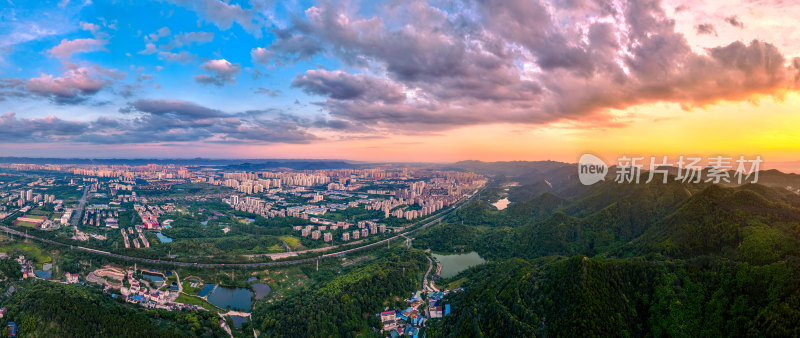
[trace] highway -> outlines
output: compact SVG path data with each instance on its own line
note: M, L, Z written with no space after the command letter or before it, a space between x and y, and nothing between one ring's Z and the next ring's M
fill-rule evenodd
M336 257L341 257L353 252L378 245L385 244L389 241L401 238L440 222L447 216L464 205L471 199L478 195L481 189L471 196L452 206L447 210L421 226L407 231L386 239L357 247L336 252L324 254L317 257L278 261L251 263L207 263L160 260L128 256L81 246L77 246L54 241L47 239L31 235L0 225L0 230L15 235L55 245L64 246L74 249L111 257L140 262L155 264L191 267L240 267L247 268L296 264L311 262L317 259ZM301 255L304 252L296 252Z
M77 225L79 221L82 216L83 212L87 199L87 197L90 185L87 184L84 189L82 196L79 202L79 206L77 210L76 210L71 223L72 226L77 226Z

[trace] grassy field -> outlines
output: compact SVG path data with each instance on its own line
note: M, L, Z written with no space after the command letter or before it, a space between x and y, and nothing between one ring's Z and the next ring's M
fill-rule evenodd
M20 221L16 222L17 227L18 226L28 227L33 228L37 226L38 224L36 223L24 221Z
M52 261L52 259L47 253L43 251L38 247L31 244L25 243L15 242L17 243L3 243L0 247L0 252L4 252L8 253L15 250L22 251L25 256L32 259L38 263L48 263Z
M465 278L460 278L460 279L450 282L447 286L447 288L451 290L460 287L463 283L467 281L467 279Z
M182 280L183 292L185 293L193 296L197 295L200 290L204 287L205 284L201 283L198 286L198 288L192 288L191 285L192 282L184 280L183 282Z
M201 306L208 310L219 311L224 312L226 311L222 309L201 298L187 295L182 293L178 297L175 302L178 303L197 305Z
M280 236L279 238L288 244L292 249L296 249L298 245L300 242L299 238L291 236Z

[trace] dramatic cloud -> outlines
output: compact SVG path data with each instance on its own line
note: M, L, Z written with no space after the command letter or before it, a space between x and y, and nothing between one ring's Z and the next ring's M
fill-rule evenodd
M225 114L219 111L200 106L194 103L180 100L161 100L138 100L132 103L131 107L138 111L160 116L171 115L175 117L182 118L186 117L193 118L223 117Z
M726 17L725 20L726 22L735 27L742 29L744 28L744 24L739 20L737 16L733 15L735 16Z
M309 70L304 75L300 75L292 81L292 86L302 88L307 92L320 95L328 96L333 99L342 100L351 100L360 99L372 101L381 101L393 103L397 103L405 99L400 86L389 81L364 75L355 75L349 74L339 71L315 70Z
M272 52L264 48L258 47L251 50L251 58L252 58L254 62L265 64L268 64L270 59L272 56Z
M241 64L232 64L228 61L224 59L219 59L217 60L210 60L201 65L202 69L213 74L212 76L206 75L198 75L194 77L196 82L204 84L212 84L218 86L223 86L227 83L235 84L236 82L234 76L241 73Z
M231 114L201 106L191 102L176 100L137 100L121 111L125 114L122 118L102 117L90 122L74 121L66 121L53 116L42 119L34 118L18 118L13 112L0 116L0 126L5 132L0 135L0 141L27 142L81 142L101 144L148 143L175 142L271 143L306 143L321 139L307 130L309 128L342 129L349 126L348 122L320 119L313 120L271 111L253 111Z
M73 54L80 53L103 50L103 47L106 43L106 41L89 38L79 39L71 40L63 39L60 44L47 51L53 56L64 59L69 59Z
M268 64L272 61L281 65L309 59L324 50L319 40L306 35L298 34L293 34L291 30L282 30L274 29L273 32L277 39L267 48L263 48L259 47L251 50L251 57L256 62L264 64Z
M240 25L244 29L257 37L261 36L263 21L259 15L250 9L243 9L239 4L231 4L218 0L172 0L172 2L197 12L200 17L213 23L222 30L230 29L234 22Z
M0 101L10 98L23 97L27 95L24 88L25 81L15 78L0 78Z
M736 10L749 28L728 8L701 2L684 5L656 0L597 0L361 1L315 1L309 6L294 2L203 0L172 0L154 3L153 19L142 32L138 27L115 30L118 18L109 13L106 18L67 13L59 28L43 20L1 20L0 62L14 78L0 79L0 101L20 115L4 115L4 125L16 128L13 135L34 135L43 140L102 143L185 142L277 142L300 143L316 141L320 131L327 136L411 134L477 125L506 124L527 127L554 123L598 127L618 127L637 119L618 116L636 114L633 106L665 102L688 108L725 101L748 101L766 95L778 96L800 88L800 60L796 43L798 31L789 25L792 11L773 4L762 18L753 3ZM224 111L177 99L196 97L199 85L231 86L222 91L237 91L235 106L254 110L242 112ZM81 121L25 118L48 115L52 105L30 108L37 97L58 104L84 104L85 109L62 109L66 113L84 114ZM108 48L109 56L92 61L136 72L125 82L123 74L78 60L79 55ZM229 97L208 97L203 102L223 108ZM118 50L118 42L141 41L135 50ZM44 58L47 64L23 56L30 51L59 59ZM159 89L157 97L174 99L135 100ZM85 116L102 116L108 116L89 122ZM173 4L195 12L195 18ZM75 38L74 34L89 35L93 38ZM6 61L5 54L21 61ZM210 86L198 92L213 93ZM240 60L249 51L251 60ZM240 79L243 69L249 76Z
M695 26L698 35L706 34L707 35L717 35L717 33L716 29L713 24L709 23L702 23L704 24L699 24Z
M94 133L81 136L80 140L95 143L133 143L195 141L218 142L267 142L306 143L319 138L305 130L310 125L290 116L259 111L231 114L198 105L192 102L177 100L137 100L122 111L137 116L131 120L119 120L113 129L120 129L115 133Z
M86 131L88 124L81 122L71 122L62 120L51 115L43 119L34 118L26 119L19 119L13 111L0 116L0 127L3 131L0 135L0 141L22 142L43 141L53 141L68 137L79 135Z
M743 100L754 95L773 94L795 86L797 72L774 45L757 39L747 44L739 42L708 49L704 54L694 52L683 35L675 30L675 21L667 16L659 1L625 1L614 5L600 1L551 3L509 0L466 3L454 12L446 12L423 1L412 1L401 6L388 5L378 8L379 15L363 17L347 8L326 1L305 11L306 18L295 20L295 26L282 32L273 45L251 50L254 61L263 62L283 58L290 60L297 57L297 48L283 48L288 39L315 41L349 65L384 77L324 70L310 70L292 80L292 86L328 99L318 104L335 117L391 130L445 129L463 125L505 122L510 123L537 124L565 120L591 120L612 125L617 124L607 111L652 102L672 102L690 106L725 100ZM716 30L710 23L696 26L698 34L715 34Z
M25 89L30 92L37 95L51 98L57 103L77 103L85 100L87 96L93 95L99 91L114 80L125 76L124 74L97 66L91 67L77 67L67 70L62 76L58 77L47 74L42 74L38 77L29 79L25 85Z

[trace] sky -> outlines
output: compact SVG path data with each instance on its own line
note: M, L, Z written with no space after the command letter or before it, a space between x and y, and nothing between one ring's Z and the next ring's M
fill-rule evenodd
M787 163L800 160L800 27L800 3L780 0L706 1L506 0L368 1L70 0L46 1L0 0L0 156L126 158L325 158L369 161L552 160L575 162L584 152L612 158L637 155L760 156L768 163Z

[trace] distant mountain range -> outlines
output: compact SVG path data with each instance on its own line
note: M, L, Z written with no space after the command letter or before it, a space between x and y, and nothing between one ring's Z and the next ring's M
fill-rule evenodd
M235 170L259 170L275 168L286 168L300 170L357 168L367 166L367 164L351 161L315 159L211 159L203 158L181 159L125 159L109 158L101 159L79 158L43 158L21 157L0 157L0 163L48 164L82 164L105 165L135 165L158 164L163 165L172 164L184 166L225 166Z

